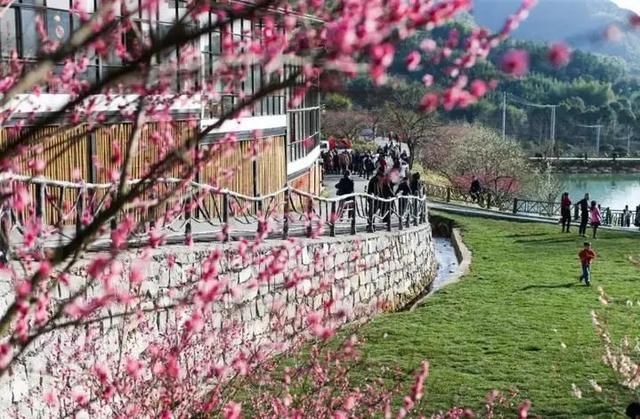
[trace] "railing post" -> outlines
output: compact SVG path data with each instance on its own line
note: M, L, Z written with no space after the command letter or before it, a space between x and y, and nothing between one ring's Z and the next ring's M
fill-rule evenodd
M357 202L355 197L353 197L351 203L352 201L351 216L351 227L350 231L351 235L355 235L356 233L356 214L357 210L356 205Z
M447 187L446 192L446 202L450 202L451 200L451 188L449 187Z
M35 214L40 220L43 226L45 222L44 218L45 218L46 195L45 184L43 183L38 183L36 187L36 203Z
M310 198L307 198L307 212L308 224L306 233L308 238L312 237L312 232L313 234L312 227L312 213L313 205L312 198L308 197Z
M229 233L230 226L229 225L229 199L228 192L224 192L222 199L222 219L224 227L223 228L223 242L228 242L230 234Z
M117 214L111 218L110 223L110 229L113 231L117 229ZM109 193L111 197L110 207L113 203L116 199L116 190L112 189Z
M403 205L405 202L402 201L403 197L399 197L397 198L398 208L399 230L403 230L403 210L405 209Z
M608 208L607 206L605 213L605 222L607 225L611 225L612 223L612 213L609 206Z
M386 221L387 225L387 231L392 231L392 205L396 202L394 201L386 203L387 209Z
M152 191L149 197L151 202L151 206L148 211L149 223L149 228L150 230L155 229L156 225L157 212L155 200L156 200L156 194Z
M335 224L337 215L336 210L336 205L335 201L332 201L331 206L330 227L330 235L331 237L335 237Z
M519 199L515 198L513 200L513 214L516 214L518 210L518 200Z
M407 205L408 209L406 219L406 227L409 228L411 224L411 220L414 208L414 203L416 199L417 198L413 197L408 201Z
M191 207L191 196L186 199L185 205L184 214L186 222L185 227L185 239L187 243L190 242L190 239L192 235L192 231L191 218L192 214Z
M426 201L426 199L423 201L419 201L416 199L414 199L414 206L413 204L414 210L414 225L416 226L418 225L423 221L419 218L421 218L421 214L423 206Z
M492 197L491 193L488 193L487 196L487 203L486 208L489 209L491 208L492 201L491 199Z
M261 199L257 201L256 206L256 212L262 212L263 208L262 201L262 199ZM261 195L259 194L256 195L257 198L261 198Z
M285 202L284 207L283 231L283 239L287 241L289 234L289 223L290 201L290 190L287 188L284 193Z
M368 205L369 203L367 210L367 232L373 232L374 230L374 222L373 224L375 210L374 206L376 201L372 198L368 198Z
M80 235L82 228L82 219L84 208L85 191L84 187L78 190L79 195L76 204L76 236Z

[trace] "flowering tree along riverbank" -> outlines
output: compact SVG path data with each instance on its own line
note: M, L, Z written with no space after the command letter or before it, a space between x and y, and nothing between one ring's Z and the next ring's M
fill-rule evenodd
M239 168L221 163L221 157L240 149L236 134L223 129L246 117L262 117L284 109L304 112L314 91L335 89L346 79L365 73L377 84L384 83L399 39L426 30L422 46L405 57L408 70L424 72L428 82L430 62L451 62L441 90L427 84L416 108L424 112L465 107L479 100L496 84L490 80L469 80L468 71L513 31L535 3L525 0L496 35L480 28L465 39L451 38L441 46L428 33L471 8L471 0L388 0L211 2L199 0L178 1L169 6L156 0L124 1L105 0L97 7L76 0L67 11L50 13L54 3L36 13L18 3L4 2L2 28L7 31L12 18L34 28L13 48L9 36L0 40L8 58L0 68L1 146L3 222L2 251L7 260L2 269L8 300L0 319L0 374L3 381L21 367L37 380L20 401L7 407L15 416L192 417L214 413L225 418L325 416L339 418L377 414L404 418L421 398L429 364L417 365L415 384L399 405L393 389L385 389L374 377L366 388L350 384L347 373L357 359L358 343L355 337L329 344L346 315L329 299L320 311L309 310L296 326L279 323L290 301L273 301L269 311L278 330L270 341L238 346L241 320L221 324L222 306L235 304L261 287L268 287L299 247L291 239L265 257L259 250L270 231L264 207L252 210L262 227L256 237L231 243L239 259L252 262L258 275L235 287L218 270L226 251L215 242L202 269L182 273L181 280L155 294L142 286L155 251L166 239L155 226L194 210L205 197L188 191L195 178L216 188L234 178ZM95 169L110 183L96 208L86 196L70 203L63 193L53 198L34 186L8 179L10 172L38 176L48 173L49 156L70 156L67 168L75 184L88 182L68 149L101 133L110 124L126 124L125 135L103 152L106 164ZM527 72L527 57L514 50L505 56L503 70L514 77ZM52 240L52 231L68 222L69 213L80 221L65 240ZM241 150L245 161L250 161L268 148L257 139ZM287 289L307 286L302 268L285 280ZM316 143L304 134L285 146L297 152ZM152 313L166 313L166 332L154 332ZM90 245L102 236L109 236L109 248L89 253ZM15 241L9 226L19 217L23 229L20 241ZM38 210L45 205L55 208L61 219L54 221ZM333 277L307 290L308 296L332 286ZM146 234L143 246L130 247L130 239L142 231ZM314 343L299 355L300 343L311 337ZM246 126L255 139L262 138L262 129ZM530 403L520 405L519 416L526 417ZM86 274L87 282L75 281L79 269ZM273 355L285 352L293 365ZM308 213L310 230L320 228ZM194 237L186 233L185 245L192 246ZM228 240L228 230L222 230L220 242ZM559 50L553 62L565 60ZM458 408L450 417L467 414ZM169 255L167 263L178 268Z

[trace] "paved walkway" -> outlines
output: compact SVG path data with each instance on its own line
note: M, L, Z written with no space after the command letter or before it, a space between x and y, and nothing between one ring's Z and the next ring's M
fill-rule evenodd
M458 215L480 217L522 222L536 222L556 225L560 226L557 218L519 214L486 209L463 204L447 203L436 201L431 201L427 196L429 203L429 209L431 209ZM340 175L326 175L324 182L330 197L336 197L336 192L335 185L341 177ZM356 175L351 177L354 181L354 188L355 192L366 192L366 188L368 181ZM601 226L600 229L634 233L640 233L640 229L634 227L626 228L621 227ZM573 224L577 230L578 225L574 222Z
M488 218L522 222L536 222L557 225L560 230L559 219L539 216L530 216L497 211L471 207L467 205L429 201L429 209L455 214L467 216ZM640 233L640 229L633 227L628 228L608 226L601 226L598 230L608 230L631 233ZM572 226L577 229L579 225L573 221Z

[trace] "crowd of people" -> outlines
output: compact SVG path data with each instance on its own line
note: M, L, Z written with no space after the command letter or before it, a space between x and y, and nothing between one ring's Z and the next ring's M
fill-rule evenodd
M404 151L400 151L398 144L389 143L383 147L379 147L376 153L355 151L351 152L347 151L339 152L333 149L322 156L326 170L335 172L336 165L343 174L343 178L335 185L338 196L354 193L354 183L351 177L352 173L369 181L365 193L384 198L389 198L401 195L420 196L424 195L419 173L410 174L409 165L409 155Z
M326 170L328 163L330 170L337 162L343 175L339 182L335 185L337 196L345 196L355 192L355 185L352 174L368 180L365 192L370 195L386 199L402 196L424 196L423 184L420 178L420 174L416 172L411 174L409 168L409 156L396 145L390 143L377 149L376 153L355 151L339 152L334 150L324 153L323 158ZM389 220L391 213L389 205L371 200L369 209L375 213L382 215L385 222ZM347 200L340 203L339 214L345 213L350 214L352 201ZM404 213L405 208L398 208L400 213ZM401 206L407 205L405 201L400 201ZM342 164L348 160L348 165Z

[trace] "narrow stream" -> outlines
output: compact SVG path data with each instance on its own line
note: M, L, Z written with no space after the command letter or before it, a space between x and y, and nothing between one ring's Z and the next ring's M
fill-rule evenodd
M455 250L449 238L445 237L439 237L433 236L436 259L438 263L438 270L436 278L433 283L430 294L432 294L450 283L452 278L458 269L459 265L455 252Z

